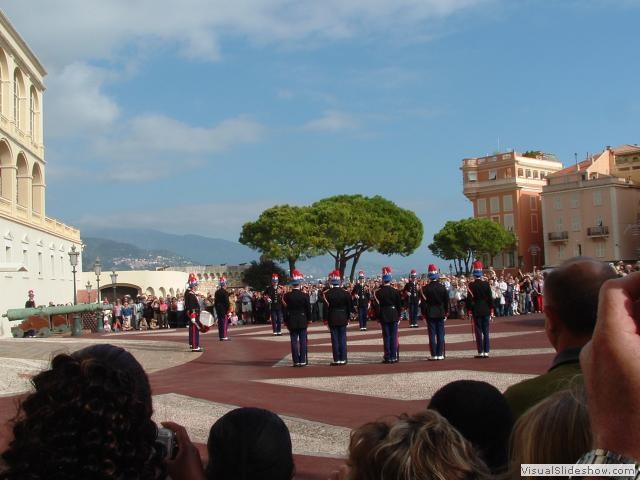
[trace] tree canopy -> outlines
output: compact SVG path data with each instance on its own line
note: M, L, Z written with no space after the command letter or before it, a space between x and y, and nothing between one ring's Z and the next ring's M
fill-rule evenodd
M514 247L516 240L514 235L499 224L489 219L483 218L469 218L456 221L448 221L442 229L434 235L433 243L428 246L429 250L435 255L446 260L453 260L457 262L456 271L469 273L471 263L475 257L486 254L492 257L507 249Z
M367 197L360 195L339 195L321 200L312 205L312 213L317 234L315 235L319 247L334 258L335 268L339 270L343 279L348 260L352 260L350 280L353 281L357 264L362 254L367 251L377 251L386 255L397 254L405 256L414 252L422 242L423 234L423 227L421 222L413 212L401 208L381 196Z
M380 196L368 197L361 195L338 195L321 200L309 206L278 205L263 211L257 220L243 225L239 242L262 252L267 258L281 262L288 261L291 275L297 261L325 253L332 256L343 278L348 261L352 260L350 278L354 278L356 266L362 254L367 251L375 251L385 254L411 255L420 245L423 237L423 225L415 214Z
M314 230L310 215L310 208L286 205L278 205L265 210L255 222L248 222L243 225L239 242L260 251L269 258L281 262L288 262L290 275L298 262L318 254L317 242L314 236Z

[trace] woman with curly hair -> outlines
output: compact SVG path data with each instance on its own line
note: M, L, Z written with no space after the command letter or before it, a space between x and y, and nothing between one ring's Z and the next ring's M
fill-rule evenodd
M50 369L40 373L33 378L34 391L21 403L19 412L13 422L13 438L8 448L2 455L3 465L0 480L14 480L132 479L161 479L166 477L162 447L156 443L157 427L152 420L152 402L149 381L142 367L132 355L123 349L112 345L103 344L91 346L71 354L60 354L53 358Z

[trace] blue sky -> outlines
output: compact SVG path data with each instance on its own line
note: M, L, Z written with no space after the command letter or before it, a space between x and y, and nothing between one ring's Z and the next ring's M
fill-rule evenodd
M81 1L5 0L1 8L49 71L44 104L47 171L47 214L79 227L104 223L120 226L144 226L175 233L194 233L236 241L242 224L255 219L262 210L278 203L307 204L331 195L343 193L379 194L417 213L425 227L424 244L412 259L421 267L428 259L426 246L447 220L471 216L472 208L461 192L460 159L514 148L519 151L538 149L554 153L566 164L611 145L638 143L640 110L640 64L638 60L640 0L503 1L499 0L273 0L233 2L141 0Z

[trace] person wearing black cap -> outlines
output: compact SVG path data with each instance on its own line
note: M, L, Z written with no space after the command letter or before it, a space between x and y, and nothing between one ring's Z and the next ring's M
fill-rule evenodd
M379 306L379 318L381 325L383 336L384 352L383 363L394 363L398 362L398 326L400 311L402 307L402 297L399 291L390 285L392 278L391 267L383 267L382 272L382 277L383 285L373 293L375 300Z
M328 324L331 336L333 359L332 365L343 365L347 364L347 342L346 331L350 314L352 310L352 302L351 295L343 289L339 287L341 282L339 270L335 270L329 274L329 280L331 287L322 293L323 301L325 305L324 311L325 315L324 322Z
M301 285L304 279L303 275L298 270L294 270L292 274L292 290L284 295L283 301L286 311L285 322L290 334L293 365L295 367L303 367L308 364L307 353L307 328L308 324L311 320L311 307L309 295L301 291Z

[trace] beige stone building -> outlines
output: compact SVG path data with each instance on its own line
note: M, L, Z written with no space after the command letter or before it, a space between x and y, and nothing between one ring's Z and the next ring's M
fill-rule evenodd
M544 264L542 216L540 197L547 176L562 169L562 164L554 156L541 154L534 159L514 151L482 157L464 159L461 167L463 178L463 193L473 204L474 218L490 218L515 234L517 239L517 245L513 251L505 252L485 261L497 269L512 269L519 268L530 271L534 265L539 267Z
M43 101L45 69L5 16L0 11L0 243L0 315L10 308L24 308L28 290L34 290L36 304L73 302L73 289L72 270L68 253L73 246L81 250L80 231L46 216L46 165L44 154L42 105ZM9 336L8 323L0 317L0 336ZM81 256L76 271L82 271Z
M616 148L607 147L604 151L576 164L548 176L542 195L542 204L546 261L547 266L554 266L573 256L586 255L610 262L621 260L629 262L637 260L640 237L636 234L640 219L640 147L633 145L624 145Z

